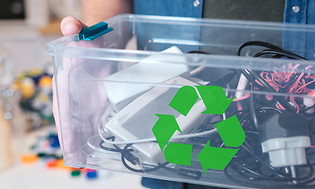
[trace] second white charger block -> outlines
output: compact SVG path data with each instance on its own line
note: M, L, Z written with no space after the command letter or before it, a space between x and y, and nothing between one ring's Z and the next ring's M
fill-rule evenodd
M143 83L153 84L162 83L166 81L182 74L188 71L187 61L184 56L173 56L170 54L182 54L182 51L177 46L173 46L158 54L152 55L133 65L116 73L109 76L105 78L104 86L106 94L112 106L117 113L121 110L132 101L151 88L151 85L147 85ZM167 63L173 60L171 59L176 59L176 64Z

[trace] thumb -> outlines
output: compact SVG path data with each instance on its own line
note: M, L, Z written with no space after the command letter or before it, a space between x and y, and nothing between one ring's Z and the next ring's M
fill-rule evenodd
M84 28L88 27L87 26L77 19L73 17L69 16L67 17L65 17L61 22L60 27L63 35L65 36L78 33L79 32Z

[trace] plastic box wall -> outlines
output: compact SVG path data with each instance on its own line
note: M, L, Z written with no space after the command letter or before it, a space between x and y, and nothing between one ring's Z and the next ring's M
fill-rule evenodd
M84 41L76 42L76 35L67 36L48 43L46 52L53 56L55 72L56 96L57 107L61 134L65 162L67 166L91 168L130 172L121 162L121 153L105 151L99 147L100 139L99 132L103 133L110 118L115 118L120 112L114 112L104 89L104 85L116 83L121 87L123 83L127 94L131 88L137 86L147 86L147 92L154 88L158 90L177 89L186 84L158 83L150 82L150 80L134 81L129 82L124 80L115 79L107 79L112 75L152 55L156 56L159 52L173 46L177 46L185 54L165 53L162 64L178 65L186 64L190 71L203 66L203 71L193 75L194 72L188 72L179 76L201 85L214 81L219 77L234 70L239 73L244 69L253 70L258 73L264 72L268 73L277 72L288 73L293 71L284 65L300 65L295 68L294 73L299 74L305 72L305 68L315 62L288 59L252 58L255 53L265 48L251 46L244 49L240 57L235 56L240 45L248 41L261 41L268 42L310 59L314 59L314 49L303 49L308 42L298 40L303 44L296 48L291 42L302 36L313 40L315 36L315 27L311 26L289 25L274 23L182 18L132 15L120 15L105 21L115 30L91 42ZM185 168L202 173L201 179L197 179L181 176L176 173L161 169L150 172L138 173L148 177L207 185L242 188L259 186L287 188L287 185L278 185L271 182L259 181L251 181L241 176L236 172L229 169L231 175L242 182L248 182L254 185L245 185L229 180L222 170L208 169L206 176L197 157L201 149L197 147L204 146L214 135L208 135L201 140L196 140L197 146L193 147L191 166L185 166L170 164L172 168ZM275 104L277 97L288 99L295 99L302 106L301 100L309 96L305 93L286 93L281 91L273 92L246 88L242 93L255 94L255 99L256 108L267 107L277 108ZM253 150L258 152L262 149L252 121L244 128L247 143L253 142ZM232 102L228 110L231 114L241 116L237 110L244 110L250 106L249 98L242 105L242 109L238 109L238 102ZM228 86L223 87L229 98L235 96L237 82L239 77L235 77ZM125 50L127 43L136 35L137 50ZM141 120L148 119L144 114L133 127L141 131L141 128L147 127L151 129L154 125L141 125ZM144 169L152 167L141 155L136 148L131 147L142 162ZM203 50L211 55L186 53L193 50ZM212 122L223 120L222 116L218 115ZM267 112L269 116L278 111L259 110ZM161 63L161 60L151 60L146 63ZM314 70L309 69L308 74L314 74ZM268 165L268 155L264 154L265 159ZM314 159L313 155L308 157L309 161ZM152 108L151 114L164 112L155 112ZM216 145L221 146L220 140ZM155 78L154 71L151 76ZM201 127L201 123L195 127ZM296 185L298 189L302 185ZM183 64L183 57L186 61Z

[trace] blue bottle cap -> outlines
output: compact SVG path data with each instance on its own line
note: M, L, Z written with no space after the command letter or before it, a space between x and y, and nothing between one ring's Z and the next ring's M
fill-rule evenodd
M86 175L88 179L93 179L97 178L97 172L95 171L88 171Z
M53 138L50 142L50 146L54 148L59 148L60 146L60 144L58 138Z

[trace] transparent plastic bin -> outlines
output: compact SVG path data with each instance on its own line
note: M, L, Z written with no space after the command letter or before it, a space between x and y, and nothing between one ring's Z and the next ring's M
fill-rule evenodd
M60 129L65 162L66 166L105 169L133 173L148 177L188 183L233 188L295 188L312 187L314 175L313 163L315 159L313 146L315 90L314 43L315 33L315 26L287 25L277 23L255 22L132 15L119 15L106 21L114 30L92 41L76 41L79 35L72 35L58 39L47 44L47 53L53 56L55 74L56 98ZM240 46L249 41L260 41L270 43L298 56L276 49L277 54L270 52L269 48L253 45L244 47L237 57L237 52ZM133 42L137 49L127 50ZM297 39L300 45L293 45ZM201 51L209 53L204 55Z

